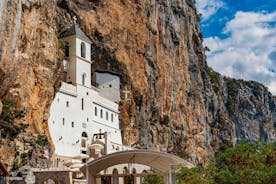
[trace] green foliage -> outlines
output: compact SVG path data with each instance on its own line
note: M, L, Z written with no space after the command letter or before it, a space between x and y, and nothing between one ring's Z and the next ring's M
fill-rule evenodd
M3 106L2 113L0 117L0 121L1 120L4 122L8 123L12 123L12 122L19 114L19 112L16 107L14 102L10 100L3 100Z
M19 169L21 166L22 168L22 164L19 159L15 159L13 163L13 165L12 170L15 171Z
M226 105L227 109L230 111L232 111L234 109L235 105L236 98L238 94L238 85L236 80L234 79L229 78L225 77L224 79L226 83L228 91L228 99Z
M151 172L150 170L148 174L150 175L145 176L142 184L154 184L152 183L157 184L165 184L165 183L162 176L160 176L158 172L154 170L151 170Z
M5 128L0 131L0 139L2 142L2 138L8 138L12 139L14 138L22 131L26 128L27 128L27 125L22 124L18 125L13 125L13 123L14 119L19 118L21 118L23 114L23 112L21 112L17 109L15 104L13 101L4 99L3 102L2 100L3 106L2 113L0 117L0 121L9 125L10 126L9 128Z
M201 167L189 169L187 168L182 168L177 174L177 180L178 184L193 184L197 183L210 184L214 183L219 184L247 184L251 183L258 184L272 184L276 183L276 142L270 144L261 142L255 143L242 142L237 145L233 148L223 148L217 155L214 163L210 163L207 167Z
M219 74L212 69L213 68L208 67L208 75L209 75L213 90L214 90L216 94L218 94L220 89L219 80Z
M60 33L58 32L56 32L56 35L58 39L58 49L57 53L59 57L59 58L63 58L64 56L65 49L68 45L68 42L67 42L61 38L60 37Z
M207 168L199 167L190 169L183 167L177 174L177 184L200 184L198 183L207 184L212 184L214 183L213 178L215 171L215 167L211 164L206 167Z
M165 183L162 176L157 175L153 174L155 175L148 175L144 177L144 180L142 184L165 184Z
M41 136L40 135L36 141L36 144L42 147L47 146L45 145L49 144L47 137L44 135Z
M32 150L30 150L27 152L21 153L20 156L22 160L26 159L30 159L32 156Z
M0 131L1 138L8 138L13 139L21 132L28 127L26 126L28 125L21 124L19 125L12 125L12 127L10 128L6 128Z

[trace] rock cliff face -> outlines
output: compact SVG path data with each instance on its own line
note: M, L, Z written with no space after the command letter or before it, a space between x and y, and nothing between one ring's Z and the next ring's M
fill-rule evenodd
M237 140L255 140L261 139L270 142L275 140L276 105L275 98L269 92L266 87L261 84L254 81L250 81L238 80L220 76L220 75L209 68L208 70L214 93L209 96L209 100L207 104L210 130L210 136L212 137L213 143L218 142L223 142L232 145L234 145Z
M235 80L223 77L208 68L206 61L194 0L74 0L24 0L18 1L6 0L2 10L0 42L1 46L0 81L1 85L0 96L3 102L12 101L20 115L12 117L12 124L29 125L14 138L18 139L27 132L36 140L38 135L47 135L50 141L46 122L49 115L49 109L59 78L61 58L59 52L57 34L76 21L92 41L92 71L104 71L114 73L121 76L122 101L120 102L121 124L124 139L124 143L137 147L173 152L196 163L203 162L205 157L213 154L215 143L223 142L233 145L238 140L254 140L261 138L267 141L275 140L276 115L275 100L265 87L258 83ZM16 157L15 146L10 147L14 154L4 154L6 142L0 149L4 159L8 157L12 160ZM51 152L50 146L46 146L48 151Z
M1 52L0 73L1 78L0 83L0 95L3 106L3 111L0 117L1 127L6 127L1 133L2 144L0 147L0 157L11 166L19 165L23 159L19 156L33 149L35 151L37 136L48 134L47 121L49 114L49 108L54 95L54 89L55 85L58 80L58 73L60 66L58 51L58 42L56 34L56 2L51 0L49 1L20 1L7 0L1 2L0 10L1 12L0 43ZM43 155L45 151L52 152L47 145L44 150L43 146L36 152L37 158L45 158L49 156ZM36 158L36 155L31 158Z

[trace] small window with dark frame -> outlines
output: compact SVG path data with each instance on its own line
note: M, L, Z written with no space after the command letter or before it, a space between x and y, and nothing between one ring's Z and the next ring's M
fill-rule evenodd
M65 42L64 49L64 55L65 57L69 57L69 43L67 42Z
M95 107L94 110L94 115L97 116L97 107Z
M86 52L85 48L86 49L85 47L85 43L83 41L81 44L81 57L85 58Z
M65 118L62 118L62 124L65 125Z
M100 113L100 117L103 118L103 110L101 108Z
M81 107L83 111L84 109L84 99L82 97L81 102Z
M82 75L82 84L84 87L85 83L86 75L84 72Z
M66 101L66 107L69 107L69 101Z
M114 120L114 116L112 112L111 114L111 122L115 121Z
M106 120L108 120L109 119L107 110L106 112Z
M72 129L74 126L74 122L71 123Z

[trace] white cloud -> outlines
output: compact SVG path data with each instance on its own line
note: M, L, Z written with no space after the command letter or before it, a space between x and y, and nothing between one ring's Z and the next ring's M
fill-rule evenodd
M219 9L224 6L224 4L222 0L196 0L196 5L199 12L200 13L202 14L202 20L204 21L208 19L218 11L218 9Z
M271 82L268 86L269 90L270 88L271 93L275 95L276 93L276 81Z
M271 13L241 12L237 12L234 18L227 23L224 29L224 33L229 34L229 37L225 39L221 39L217 37L210 37L205 39L204 44L210 48L211 52L207 53L208 64L217 71L227 76L246 79L249 80L255 80L263 83L268 86L271 92L276 96L276 18L276 12Z

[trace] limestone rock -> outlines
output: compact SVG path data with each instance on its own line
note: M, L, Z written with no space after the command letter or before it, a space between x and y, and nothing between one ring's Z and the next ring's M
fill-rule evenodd
M0 37L1 58L0 67L0 98L11 99L16 105L18 111L25 112L23 117L14 120L13 124L28 124L27 133L22 132L15 137L17 141L3 140L0 149L0 154L12 166L14 160L23 153L33 150L34 159L25 159L27 165L46 167L52 152L51 143L45 147L40 148L33 142L40 136L47 135L50 142L47 121L49 114L49 109L62 74L61 65L62 56L59 49L57 34L74 23L74 19L92 41L92 70L110 72L121 76L122 89L129 89L129 96L120 102L121 121L124 143L142 148L161 150L175 153L196 163L202 163L206 157L213 154L215 149L212 145L222 142L233 145L238 140L255 140L259 138L268 141L275 140L275 99L264 86L255 82L249 82L227 79L208 70L194 0L137 0L133 1L121 0L103 0L99 1L83 0L22 0L18 1L4 0L5 8L1 8Z

